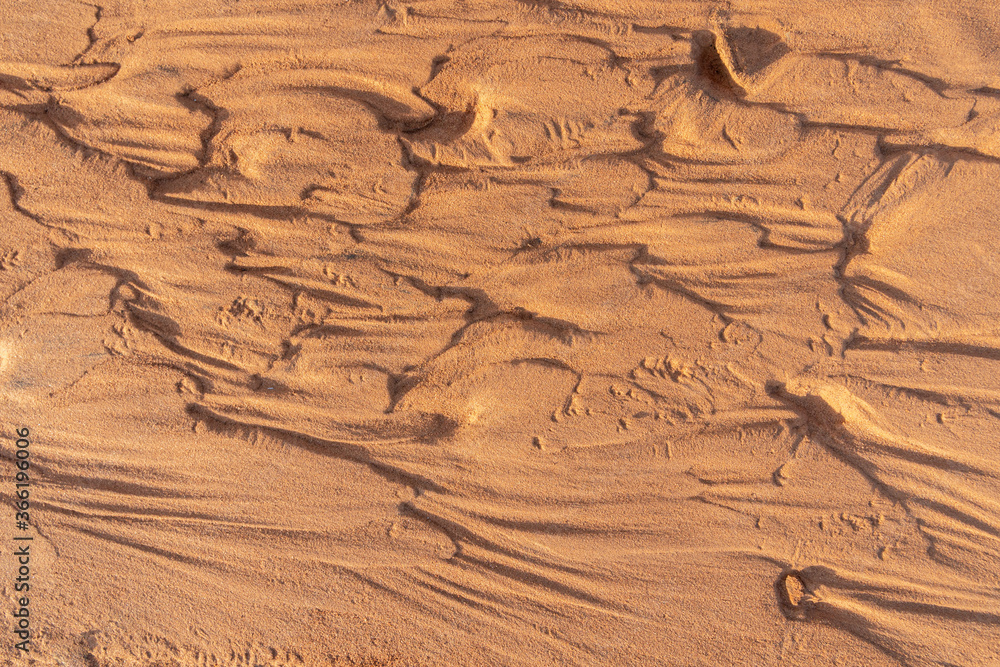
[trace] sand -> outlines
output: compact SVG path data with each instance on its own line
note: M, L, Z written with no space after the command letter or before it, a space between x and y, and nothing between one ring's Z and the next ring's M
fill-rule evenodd
M1000 665L1000 50L1000 13L993 2L485 0L111 0L99 6L66 0L4 0L0 20L0 522L3 664L60 667L703 665L928 667ZM28 589L18 586L23 545L30 545Z

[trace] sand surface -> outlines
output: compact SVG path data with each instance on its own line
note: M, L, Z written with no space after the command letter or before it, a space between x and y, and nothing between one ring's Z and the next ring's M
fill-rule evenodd
M993 2L485 0L112 0L99 6L66 0L4 0L0 5L0 527L3 664L45 667L260 667L334 665L939 667L1000 665L1000 11ZM15 537L31 537L30 653L15 649L15 629ZM30 430L30 522L15 528L16 430Z

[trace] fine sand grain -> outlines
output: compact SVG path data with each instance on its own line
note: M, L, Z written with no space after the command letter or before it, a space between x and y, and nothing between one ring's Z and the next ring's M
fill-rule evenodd
M109 0L99 6L66 0L2 0L0 10L0 581L4 595L1 664L42 667L587 666L987 667L1000 665L1000 14L994 0L901 2L568 0ZM18 566L12 545L30 544L30 653L17 650ZM17 430L30 431L30 522L16 528Z

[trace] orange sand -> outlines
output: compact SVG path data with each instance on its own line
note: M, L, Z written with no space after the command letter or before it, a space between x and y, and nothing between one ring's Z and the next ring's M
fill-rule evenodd
M0 387L3 664L54 667L363 665L1000 666L1000 14L993 0L938 2L503 0L334 1L330 0L111 0L99 7L67 0L4 0L0 17ZM14 649L15 535L31 536L31 653ZM15 432L30 429L31 528L15 529Z

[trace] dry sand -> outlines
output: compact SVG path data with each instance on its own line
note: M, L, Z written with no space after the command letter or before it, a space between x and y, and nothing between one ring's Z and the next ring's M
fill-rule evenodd
M1000 15L994 2L550 1L112 0L99 6L66 0L4 0L0 9L0 386L2 442L3 664L48 667L375 665L589 665L1000 666ZM17 562L12 552L30 543L30 653L16 650ZM30 432L30 522L18 530L15 515L16 429Z

